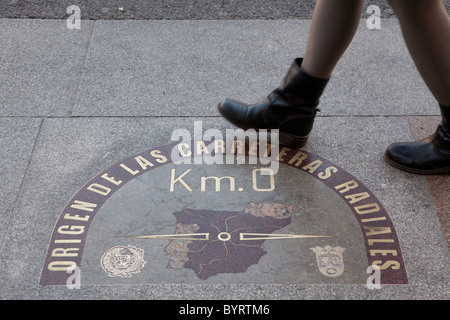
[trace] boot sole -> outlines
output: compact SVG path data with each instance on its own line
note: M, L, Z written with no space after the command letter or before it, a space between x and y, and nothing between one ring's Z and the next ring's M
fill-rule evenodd
M280 144L287 145L285 146L296 148L301 148L305 146L307 142L309 136L296 136L285 132L279 131L279 140ZM259 132L259 128L252 128L242 125L242 124L235 121L223 112L222 111L219 104L217 107L218 111L227 121L236 126L244 130L253 129Z
M385 161L392 166L398 169L411 173L423 175L432 175L436 174L449 173L450 171L450 167L435 169L426 170L418 169L407 167L398 163L393 160L385 153L384 156Z

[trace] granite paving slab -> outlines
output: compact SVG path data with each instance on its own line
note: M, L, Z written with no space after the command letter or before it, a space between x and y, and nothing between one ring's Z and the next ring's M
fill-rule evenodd
M96 21L73 114L77 116L190 116L216 116L216 104L227 97L250 103L258 102L278 86L295 57L302 56L305 48L310 24L310 20L234 21L101 21ZM418 73L404 44L399 26L395 19L383 20L381 30L369 30L363 19L353 42L338 65L322 99L322 115L437 115L439 110Z
M7 233L9 225L13 219L15 205L19 198L21 189L26 183L24 180L29 163L33 150L34 144L40 128L41 120L37 119L0 119L0 142L1 164L0 209L0 233L2 236L0 242L3 247L4 238Z
M94 21L85 21L81 30L69 30L65 20L22 20L0 19L0 26L2 30L0 37L0 55L1 59L0 72L0 77L2 85L2 91L0 97L0 116L24 116L28 117L35 116L39 117L48 116L65 116L69 115L73 107L88 44Z

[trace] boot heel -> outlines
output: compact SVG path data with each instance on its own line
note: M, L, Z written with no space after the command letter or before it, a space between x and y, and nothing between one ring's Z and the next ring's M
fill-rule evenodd
M307 142L308 138L308 136L301 137L292 135L284 132L279 131L279 138L280 144L283 144L287 146L297 148L301 148L305 146Z

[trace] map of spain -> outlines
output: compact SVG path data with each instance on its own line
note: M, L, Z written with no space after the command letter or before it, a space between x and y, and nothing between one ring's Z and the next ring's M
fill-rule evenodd
M221 273L243 273L252 265L257 264L261 257L267 253L261 248L266 238L275 231L279 230L290 224L292 220L292 215L297 207L280 203L268 202L262 203L248 202L243 212L235 212L187 209L174 213L177 221L175 233L181 235L189 235L189 237L172 240L164 250L170 256L167 268L176 269L188 268L193 270L198 277L204 280Z

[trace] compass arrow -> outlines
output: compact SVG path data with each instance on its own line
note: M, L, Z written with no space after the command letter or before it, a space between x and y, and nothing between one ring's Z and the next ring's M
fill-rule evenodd
M159 235L149 235L129 236L125 236L125 238L132 238L147 239L168 240L196 240L205 241L209 240L209 233L195 233L191 234L181 234Z
M309 235L303 235L281 234L276 234L256 233L240 233L239 241L240 240L244 241L249 240L249 241L254 240L267 240L290 239L294 239L313 238L320 238L331 237L331 236Z

